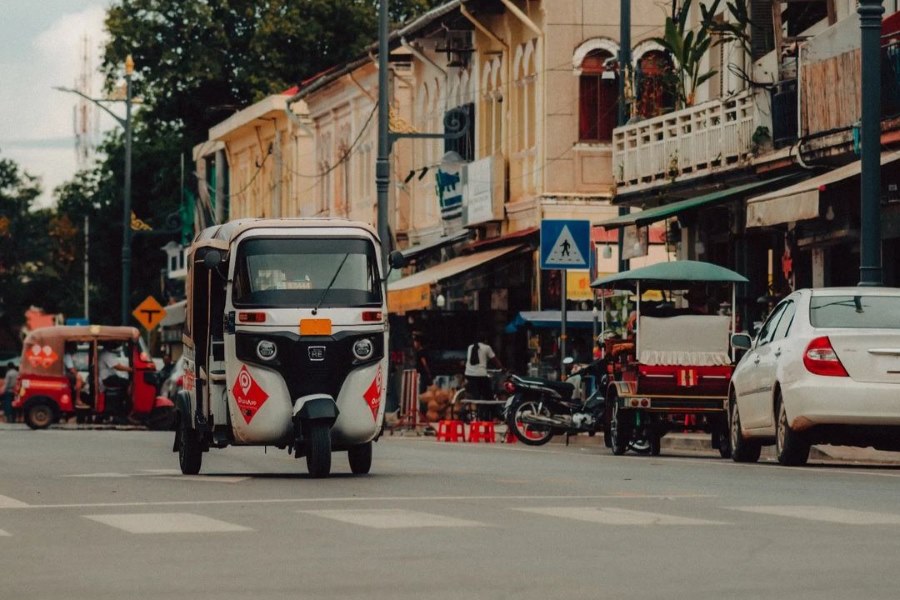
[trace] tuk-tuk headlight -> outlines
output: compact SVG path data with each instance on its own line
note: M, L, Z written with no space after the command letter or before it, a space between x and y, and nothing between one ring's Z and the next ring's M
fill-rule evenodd
M374 346L371 340L367 338L363 338L356 341L353 345L352 349L354 357L358 360L365 360L371 357L374 351Z
M272 361L277 355L277 346L274 342L267 340L262 340L257 343L256 350L257 356L264 361Z

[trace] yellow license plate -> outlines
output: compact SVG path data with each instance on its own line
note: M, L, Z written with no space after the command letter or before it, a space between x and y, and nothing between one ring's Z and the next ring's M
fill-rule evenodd
M330 319L300 319L299 329L300 335L309 335L311 336L332 335L332 323Z

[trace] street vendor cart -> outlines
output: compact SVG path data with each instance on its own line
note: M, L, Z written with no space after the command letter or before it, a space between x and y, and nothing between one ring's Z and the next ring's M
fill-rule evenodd
M735 285L748 282L740 274L719 266L699 261L675 261L652 265L600 278L592 283L593 288L628 290L637 295L636 309L629 320L629 330L623 338L607 340L607 358L616 367L608 388L604 431L607 445L618 455L624 454L635 440L647 440L652 455L659 455L661 438L670 431L699 431L711 434L713 444L724 458L729 456L726 407L729 381L734 367L734 358L729 343L729 335L735 328ZM640 301L650 291L657 292L653 301ZM720 302L723 297L731 301Z

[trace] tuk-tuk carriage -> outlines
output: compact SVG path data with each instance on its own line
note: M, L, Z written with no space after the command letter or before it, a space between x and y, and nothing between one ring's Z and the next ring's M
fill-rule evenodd
M233 445L278 447L305 459L312 477L329 476L332 451L347 451L352 473L367 474L371 468L372 444L382 429L388 374L386 296L379 238L369 225L341 219L250 219L235 221L202 230L189 249L184 354L183 391L176 397L177 425L174 446L183 474L199 473L204 451ZM392 266L402 264L402 255L392 252Z
M617 455L624 454L635 440L646 440L651 455L659 455L662 437L671 430L710 432L713 444L724 458L730 456L726 409L729 382L734 368L734 360L729 340L735 328L735 285L748 282L740 274L716 265L697 261L675 261L652 265L600 278L590 285L595 288L629 290L637 296L636 310L629 320L629 331L623 339L606 339L606 356L613 365L614 376L608 387L604 431L607 446ZM718 314L721 298L729 298L723 303L730 307L729 314ZM649 291L657 291L656 299L649 302L640 300Z
M63 418L73 416L80 422L138 422L152 429L166 429L172 426L175 407L170 400L157 394L157 369L143 346L138 330L132 327L90 326L58 326L39 329L32 332L25 338L13 408L22 411L26 424L33 429L43 429ZM118 372L127 375L101 381L101 357L123 366ZM107 359L103 353L111 353Z

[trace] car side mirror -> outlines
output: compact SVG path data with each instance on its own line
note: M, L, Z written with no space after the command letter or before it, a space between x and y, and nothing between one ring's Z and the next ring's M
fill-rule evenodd
M733 348L737 349L748 350L752 348L752 341L751 337L747 334L743 333L739 333L731 335L731 344Z

